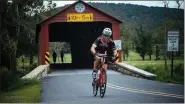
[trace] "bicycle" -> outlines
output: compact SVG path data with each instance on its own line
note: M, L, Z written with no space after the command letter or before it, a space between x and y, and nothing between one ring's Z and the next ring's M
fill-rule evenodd
M98 68L99 71L100 69L99 77L98 75L98 79L95 79L93 76L93 83L92 81L93 91L93 95L96 96L98 91L98 88L100 88L100 97L103 98L105 94L106 90L107 79L107 75L106 71L104 67L105 63L105 59L109 57L113 58L111 57L113 56L108 56L102 55L104 56L100 55L96 55L101 58L100 59L101 64ZM105 83L103 83L103 75L105 75ZM116 59L117 60L118 57L117 57L113 60L112 61L113 63Z

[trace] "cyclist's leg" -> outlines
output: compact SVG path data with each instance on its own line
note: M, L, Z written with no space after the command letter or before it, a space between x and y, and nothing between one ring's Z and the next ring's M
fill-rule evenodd
M106 75L108 64L104 64L104 67L105 71L102 77L103 77L103 83L106 83L106 76L105 78Z
M98 57L93 58L95 59L94 62L93 72L97 73L96 74L97 76L98 69L97 69L100 62L100 58Z
M108 61L109 63L111 59L109 58L107 58L106 57L104 66L105 72L103 75L103 83L106 83L106 74L108 66Z

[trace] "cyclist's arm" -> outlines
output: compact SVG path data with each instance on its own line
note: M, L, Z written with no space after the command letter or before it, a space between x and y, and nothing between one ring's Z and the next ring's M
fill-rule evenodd
M115 43L113 42L112 41L113 49L113 55L116 56L117 52Z
M96 52L95 48L97 47L99 39L97 38L92 45L90 50L93 55L97 53Z
M95 49L96 47L93 43L90 50L92 54L96 54L96 50Z

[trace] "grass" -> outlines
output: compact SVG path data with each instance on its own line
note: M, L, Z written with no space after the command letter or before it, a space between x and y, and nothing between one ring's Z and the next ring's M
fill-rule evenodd
M151 66L149 65L158 66L164 66L165 65L165 61L163 60L152 61L154 60L150 61L122 61L125 63L135 66L140 68L144 68L146 66ZM184 60L175 60L173 61L174 63L174 67L181 63L182 65L184 62ZM169 70L171 66L171 60L167 60L167 63Z
M143 70L145 70L149 72L153 73L157 75L156 80L158 81L171 83L184 84L184 60L178 60L176 59L172 62L174 62L174 69L173 67L174 73L173 73L174 75L172 79L171 77L171 60L167 60L167 62L168 70L165 70L165 61L163 60L156 60L155 62L155 56L152 56L152 60L149 60L149 57L147 56L145 61L142 61L141 57L136 53L132 51L130 51L128 59L128 61L123 61L123 62L134 66ZM161 58L159 59L162 59L162 55Z
M129 51L129 56L127 60L128 61L143 61L139 54L133 51ZM152 55L151 58L151 60L149 60L149 56L150 55L145 55L145 61L148 61L146 60L150 61L153 60L154 61L156 57L154 56L156 55ZM161 55L158 57L162 60L164 60L164 56L162 55ZM176 59L175 57L174 59ZM183 57L183 59L184 59L184 58Z
M17 86L20 86L12 90L10 90L6 92L1 92L0 95L0 103L39 103L41 100L40 96L41 98L40 90L41 92L41 82L37 80L21 80L23 81L19 82Z
M72 63L72 61L71 54L69 53L65 54L64 55L64 63ZM62 63L61 60L60 56L57 56L56 63ZM50 63L55 63L53 61L53 57L51 55L50 57Z
M25 57L25 60L24 65L20 56L18 59L17 57L17 69L22 69L23 68L23 64L25 69L26 69L30 67L29 61L29 57ZM34 56L33 59L33 63L37 63L38 61L38 60L37 56Z

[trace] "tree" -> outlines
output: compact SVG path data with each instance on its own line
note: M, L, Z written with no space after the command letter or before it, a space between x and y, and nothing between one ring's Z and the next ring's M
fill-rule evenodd
M1 0L0 3L0 65L1 67L1 62L2 58L1 57L2 53L1 55L2 47L1 49L2 45L2 37L4 25L4 22L3 21L5 20L5 16L6 14L5 13L7 12L5 12L7 8L7 4L8 0Z
M49 4L48 2L47 7L44 6L42 0L32 0L32 2L25 3L24 2L22 7L25 7L26 5L25 11L22 12L27 14L22 19L21 21L24 22L21 24L22 28L21 27L21 32L18 39L19 39L18 47L19 49L19 54L17 56L23 55L23 54L29 57L30 57L30 66L33 62L33 56L37 54L37 46L35 42L35 37L36 23L37 23L41 21L46 18L42 18L40 15L41 12L44 12L48 10L53 9L56 7L56 6L55 2L53 5L52 1L48 0ZM28 47L29 45L29 49L25 49Z
M5 0L7 5L5 18L3 22L4 22L5 25L2 30L3 30L3 33L0 33L2 38L0 38L2 41L1 46L3 46L4 47L0 47L1 49L1 56L3 56L3 61L1 61L4 65L13 71L16 71L16 57L22 54L28 54L30 57L30 63L32 63L32 57L35 52L36 55L36 50L37 48L35 42L35 33L36 23L37 23L42 20L37 16L40 12L42 12L46 10L43 5L43 0L23 0L25 1L19 0L13 0L10 2L8 2Z
M156 45L156 59L154 60L158 60L159 58L159 54L160 50L158 45Z
M136 27L136 31L137 35L135 39L134 40L134 41L136 45L136 52L139 53L139 54L142 58L142 60L145 60L145 55L148 53L151 57L152 52L153 54L152 49L152 40L151 36L152 34L150 32L144 31L142 26L141 24L138 30Z
M153 53L153 50L152 45L153 47L152 42L153 44L152 37L152 33L150 32L145 33L147 34L147 45L149 45L145 48L147 48L147 53L149 56L149 57L151 61L151 57Z

